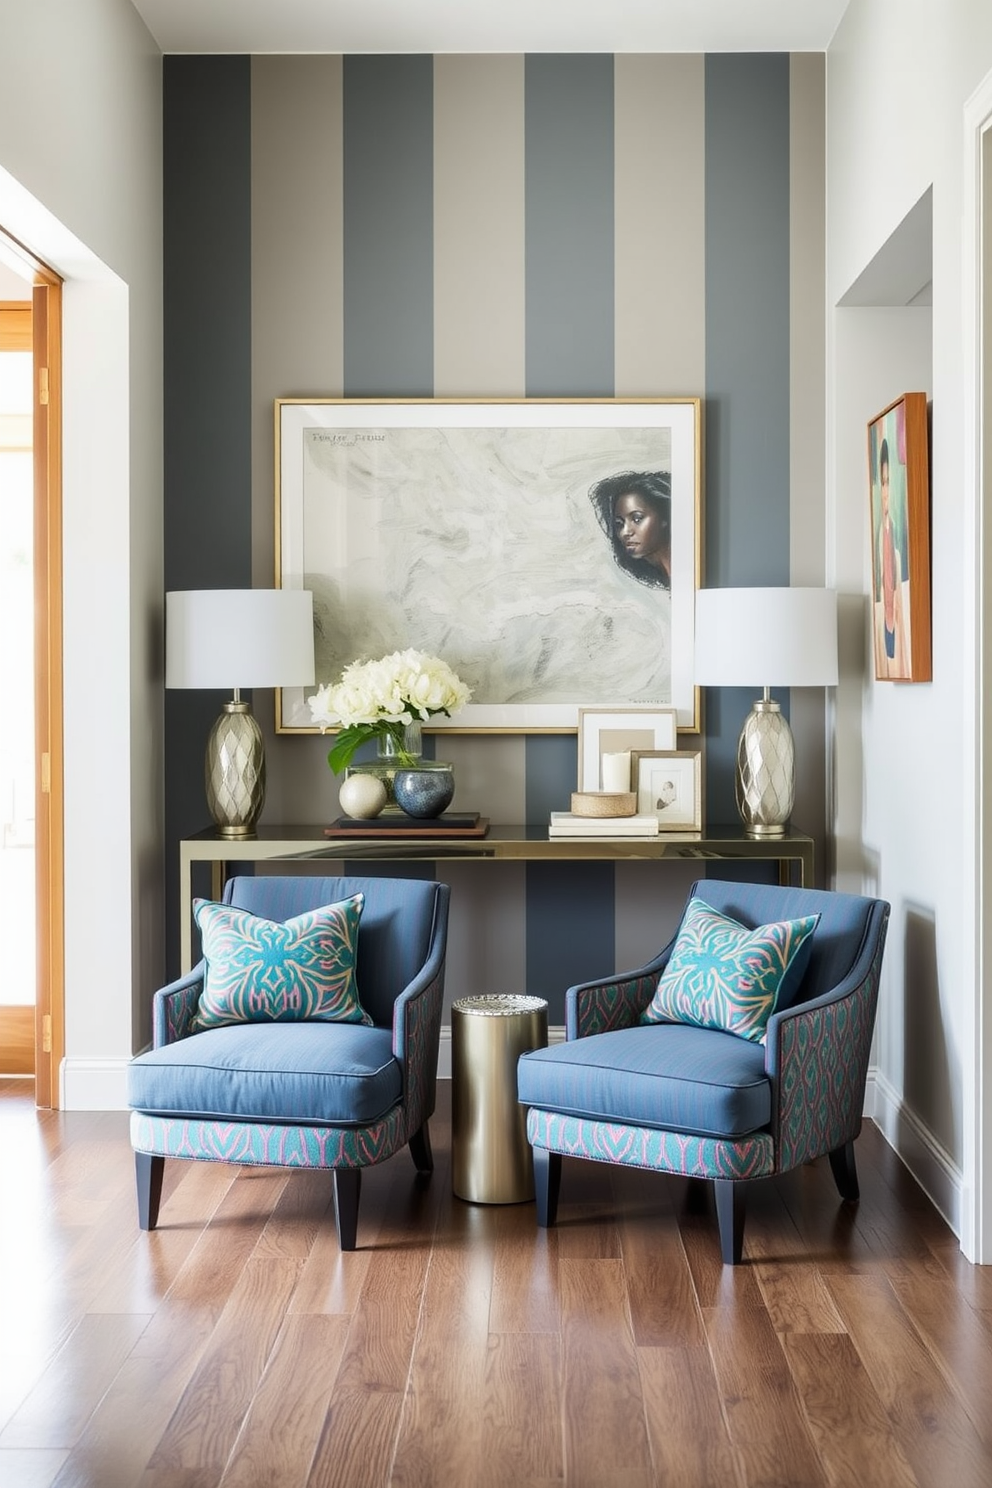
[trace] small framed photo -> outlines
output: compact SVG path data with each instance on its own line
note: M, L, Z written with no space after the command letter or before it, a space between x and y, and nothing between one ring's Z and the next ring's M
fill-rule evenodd
M925 393L906 393L879 414L868 424L869 503L872 546L872 632L876 679L923 683L931 680L931 601L930 586L928 417Z
M702 756L700 751L648 751L634 750L632 754L632 787L637 792L637 813L657 816L660 833L669 830L702 830Z
M629 752L633 761L633 751L674 751L676 747L678 715L675 708L638 707L619 709L592 707L580 707L578 711L578 791L592 791L625 789L637 790L632 763L630 784L623 788L612 778L609 784L604 782L604 755L612 756L611 765L615 767L616 757Z

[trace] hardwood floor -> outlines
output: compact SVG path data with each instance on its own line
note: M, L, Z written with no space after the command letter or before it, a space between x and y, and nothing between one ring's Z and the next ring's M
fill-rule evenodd
M477 1208L451 1197L449 1085L431 1127L437 1171L426 1184L403 1153L364 1178L358 1252L338 1253L326 1176L169 1162L159 1230L138 1231L126 1114L35 1112L28 1082L0 1081L0 1482L7 1488L332 1488L422 1485L606 1488L759 1486L985 1488L992 1482L992 1272L966 1264L952 1235L870 1123L857 1143L863 1200L858 1207L841 1205L825 1160L751 1190L743 1267L722 1267L711 1199L702 1185L566 1161L557 1230L539 1232L532 1205Z

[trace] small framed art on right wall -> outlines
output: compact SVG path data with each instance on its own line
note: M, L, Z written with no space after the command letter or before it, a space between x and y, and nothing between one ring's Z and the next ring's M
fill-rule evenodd
M930 512L927 402L925 392L905 393L868 423L869 503L872 551L872 640L876 679L923 683L932 679L931 650Z

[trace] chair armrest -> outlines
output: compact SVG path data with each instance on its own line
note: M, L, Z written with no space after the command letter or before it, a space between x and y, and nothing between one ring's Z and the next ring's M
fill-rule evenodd
M801 1003L772 1016L767 1029L765 1066L773 1087L773 1126L777 1171L786 1171L801 1163L835 1150L854 1138L860 1130L889 908L880 904L870 923L861 954L850 974L836 988L809 1002Z
M428 957L422 968L394 1002L392 1029L392 1052L401 1067L408 1129L411 1133L418 1130L433 1112L436 1095L437 1070L444 992L448 899L447 888L442 886Z
M156 992L153 1001L153 1047L158 1048L186 1037L192 1032L192 1023L204 985L205 962L201 962L184 976Z
M634 1026L652 999L660 973L667 963L674 942L670 942L651 962L637 970L612 975L608 980L592 981L570 987L566 993L566 1036L568 1040Z

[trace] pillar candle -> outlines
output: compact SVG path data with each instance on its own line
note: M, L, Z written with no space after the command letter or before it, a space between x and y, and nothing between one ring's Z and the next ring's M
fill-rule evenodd
M630 750L616 753L603 753L601 762L602 776L602 790L610 792L628 792L630 788L631 754Z

